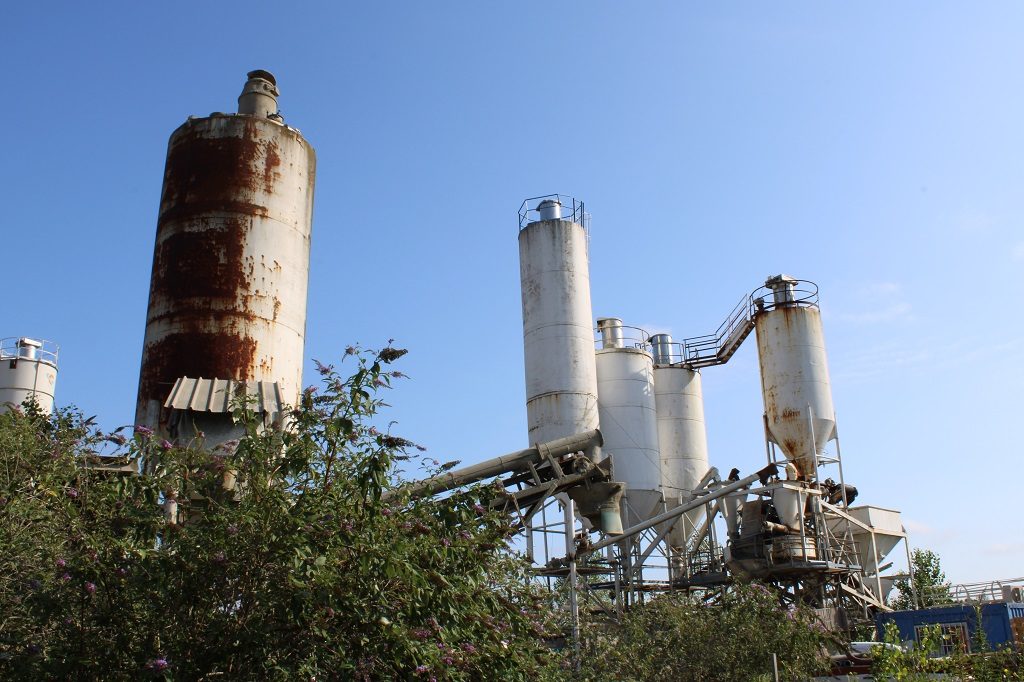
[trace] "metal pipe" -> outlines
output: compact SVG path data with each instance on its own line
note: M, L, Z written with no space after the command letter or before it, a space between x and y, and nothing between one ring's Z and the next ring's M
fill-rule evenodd
M473 465L442 474L391 492L383 496L387 500L395 498L400 491L406 491L412 498L432 495L508 473L519 472L528 470L528 465L549 458L556 458L576 452L589 452L602 445L603 439L599 430L595 429L571 436L535 445L534 447L510 453Z
M744 478L724 486L706 495L676 507L670 510L624 530L622 535L608 538L590 546L588 551L592 552L615 543L625 540L636 534L701 506L713 500L750 486L756 481L766 483L769 477L777 475L779 469L773 463L759 471Z

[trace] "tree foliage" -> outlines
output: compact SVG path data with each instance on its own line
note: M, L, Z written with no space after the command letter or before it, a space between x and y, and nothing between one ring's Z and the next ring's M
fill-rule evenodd
M824 646L831 638L816 620L813 611L792 606L783 607L772 589L756 584L733 586L715 605L708 605L683 593L670 593L650 600L627 613L620 628L602 629L592 624L585 632L580 669L576 679L590 681L637 680L673 682L700 682L720 680L768 680L772 671L772 653L777 656L781 674L787 679L806 679L829 668Z
M321 366L322 390L306 390L286 432L260 430L245 404L234 415L248 430L241 440L211 453L198 446L174 447L141 428L129 439L120 433L102 434L73 410L47 417L31 411L0 416L0 677L19 679L333 679L386 680L535 679L543 657L544 601L525 581L522 562L506 550L507 520L481 507L478 488L443 499L408 500L384 495L397 487L396 467L417 448L412 442L375 427L382 394L400 374L389 366L405 352L390 346L376 353L349 348L345 359L356 362L351 377L343 377L331 366ZM87 465L105 447L148 465L140 475L115 475ZM176 499L179 523L170 523L160 506Z
M920 608L950 603L951 599L950 585L941 566L939 554L927 549L914 549L911 555L911 562L913 569L913 588L909 579L905 577L895 581L894 586L898 592L889 605L896 610ZM915 590L917 594L917 606L914 602Z

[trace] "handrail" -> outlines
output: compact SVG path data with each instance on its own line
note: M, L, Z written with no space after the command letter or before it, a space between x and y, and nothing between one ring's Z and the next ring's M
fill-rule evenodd
M562 208L563 214L561 219L569 220L582 226L589 235L591 215L585 211L584 202L568 195L562 194L550 194L525 199L521 205L518 213L519 217L519 230L522 231L528 225L541 219L538 208L541 203L546 200L555 200Z
M22 359L35 360L56 366L59 352L59 345L49 340L35 339L27 337L7 337L0 339L0 360L15 360ZM23 344L27 341L32 345Z
M650 336L648 332L642 328L621 324L614 327L614 329L618 330L622 333L611 343L619 345L605 345L605 341L601 334L601 327L594 327L595 337L595 350L602 350L608 348L629 348L650 351L650 347L649 343Z

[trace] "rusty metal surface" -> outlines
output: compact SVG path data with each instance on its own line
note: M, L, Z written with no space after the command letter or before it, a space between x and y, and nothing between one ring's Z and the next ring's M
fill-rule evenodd
M297 131L269 120L237 115L218 115L188 121L170 137L156 238L138 402L138 423L153 425L155 400L161 406L179 377L279 382L285 401L295 403L301 382L315 161L314 152Z
M816 307L780 307L758 316L755 320L763 396L768 429L773 440L796 467L801 478L814 477L816 457L834 435L835 426L834 413L820 313Z

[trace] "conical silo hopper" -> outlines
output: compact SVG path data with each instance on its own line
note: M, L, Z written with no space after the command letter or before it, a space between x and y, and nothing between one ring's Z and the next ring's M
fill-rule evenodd
M809 480L814 478L818 456L835 433L834 412L821 319L817 301L817 289L813 284L782 275L767 279L765 297L754 296L755 322L766 420L769 437L795 466L800 479Z

